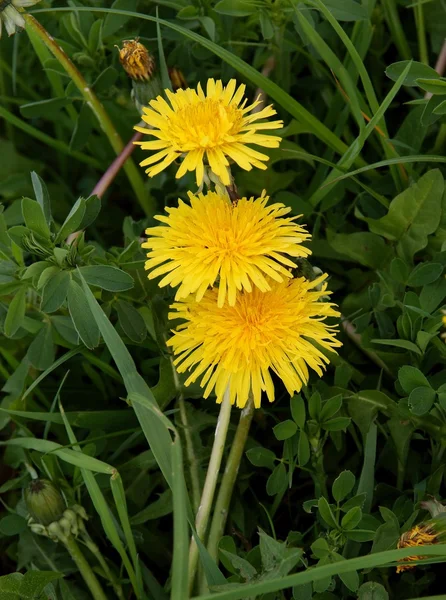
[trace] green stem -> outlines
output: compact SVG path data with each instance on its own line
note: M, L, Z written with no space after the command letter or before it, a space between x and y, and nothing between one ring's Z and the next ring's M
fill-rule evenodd
M78 568L83 578L91 593L94 600L108 600L99 582L75 540L70 534L61 540L64 544Z
M83 533L84 543L96 558L101 566L103 570L105 575L111 583L119 600L125 600L123 593L122 588L119 582L114 574L109 567L98 547L93 541L90 537L86 530Z
M99 124L117 155L121 152L124 147L124 143L115 128L109 116L101 103L82 75L68 56L43 27L32 15L24 13L24 17L29 28L39 37L65 70L72 80L85 100L88 104L98 120ZM133 160L129 158L124 165L124 169L127 175L134 192L142 208L147 215L152 215L154 211L154 204L152 200L145 189L144 182Z
M411 60L412 58L411 52L399 17L396 5L395 0L382 0L382 5L385 11L386 20L391 34L400 55L400 60Z
M415 13L416 26L417 32L419 52L419 58L421 62L427 65L429 64L428 50L427 47L426 35L424 15L422 0L418 0L418 3L414 9Z
M255 408L251 397L245 407L241 412L239 422L231 448L215 505L208 541L207 547L211 557L217 560L218 552L218 544L223 534L234 487L237 477L239 467L243 454Z
M432 152L441 153L443 153L446 147L446 123L444 123L440 125L440 126Z
M223 398L215 432L215 437L200 503L196 518L196 528L199 538L203 540L206 532L216 487L226 440L227 433L230 419L231 409L228 386ZM194 540L192 539L189 552L189 590L192 592L198 561L198 548Z

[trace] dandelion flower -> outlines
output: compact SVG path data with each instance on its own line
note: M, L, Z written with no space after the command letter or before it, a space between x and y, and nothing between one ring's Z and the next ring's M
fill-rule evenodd
M135 80L146 81L150 80L155 70L155 62L153 56L148 52L147 48L137 40L127 40L123 42L123 47L119 51L119 60L124 69L131 79Z
M310 367L320 376L329 360L315 344L330 351L342 344L335 338L336 328L324 323L326 317L339 316L332 303L319 301L322 297L327 295L325 279L328 275L324 274L312 282L300 277L280 283L270 281L270 290L265 293L256 288L250 293L240 292L234 306L226 305L222 308L217 307L217 290L208 290L199 304L190 298L172 305L173 312L169 314L169 319L183 319L184 323L178 326L168 344L174 350L176 367L179 373L190 371L190 375L184 385L189 385L199 379L206 399L214 388L218 404L222 401L225 390L229 384L231 403L243 409L251 392L256 408L261 406L261 392L265 391L270 402L274 401L274 388L271 371L280 377L290 395L299 391L308 380Z
M432 545L438 542L438 535L433 526L429 524L424 525L418 525L406 532L402 534L396 547L401 548L416 547L428 545ZM416 564L410 564L425 557L419 556L410 556L398 561L401 563L397 568L397 573L398 573L415 568Z
M165 90L169 103L160 96L150 102L150 107L144 108L143 120L152 128L135 127L136 131L158 138L154 140L137 142L143 150L158 151L140 163L141 167L148 167L146 172L151 178L160 172L182 155L183 160L176 174L177 179L181 177L188 171L196 171L197 186L201 186L204 179L204 159L224 185L230 185L229 158L248 172L254 166L261 169L267 169L264 163L269 157L251 148L251 144L276 149L281 141L277 136L265 135L259 131L283 128L283 121L275 121L258 123L258 121L275 115L276 111L270 105L253 114L252 110L260 104L259 99L246 107L247 99L242 100L245 92L245 85L240 85L236 91L236 81L232 79L225 88L220 80L208 79L205 95L199 83L197 89L178 89L175 93Z
M3 23L9 37L17 31L25 28L25 20L21 13L21 9L32 6L38 3L41 0L0 0L0 39L2 32L2 25Z
M159 285L179 286L176 295L176 301L185 298L190 294L196 294L196 300L200 301L207 289L219 278L218 307L223 306L227 295L230 306L235 304L237 290L251 291L255 286L263 292L271 290L268 277L278 282L291 277L289 268L297 266L288 257L305 257L311 252L301 243L311 237L304 228L294 222L297 217L284 217L292 210L279 203L267 205L268 197L263 195L259 198L242 198L232 205L226 197L210 191L206 195L189 193L190 205L179 200L178 207L166 209L168 216L154 217L165 224L147 229L146 233L149 237L142 247L150 250L147 255L146 270L150 271L149 279L164 275Z

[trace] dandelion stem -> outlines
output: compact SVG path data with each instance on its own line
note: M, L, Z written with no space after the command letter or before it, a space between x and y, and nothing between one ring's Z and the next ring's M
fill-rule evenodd
M125 600L124 597L121 585L114 574L109 567L101 552L98 547L93 541L90 537L87 531L83 531L83 537L84 543L95 556L102 568L106 577L111 583L119 600Z
M234 487L237 477L239 467L244 450L254 412L254 405L251 397L246 406L241 412L240 418L228 458L225 470L215 505L208 541L207 548L212 558L217 559L218 553L218 544L223 534Z
M231 408L228 385L224 395L215 431L215 437L200 503L197 514L195 523L198 536L203 541L207 528L212 505L224 450L231 412ZM198 557L198 547L192 538L189 553L189 587L191 593L192 591L197 567Z
M37 35L51 52L65 70L95 115L103 132L105 133L114 151L119 155L124 148L124 144L114 125L101 102L82 75L68 56L41 24L30 14L24 13L23 16L29 28ZM154 214L154 206L153 202L145 188L143 180L135 164L129 157L123 166L134 192L145 214L150 215Z
M62 541L76 564L83 578L91 593L94 600L108 600L99 582L74 538L70 534L69 536L64 537Z

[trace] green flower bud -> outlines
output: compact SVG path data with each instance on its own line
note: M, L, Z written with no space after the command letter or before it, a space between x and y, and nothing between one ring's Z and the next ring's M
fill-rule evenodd
M35 479L30 482L28 487L25 491L25 499L28 510L32 518L43 525L47 526L53 522L59 520L66 508L65 503L60 493L54 485L49 480L43 479Z

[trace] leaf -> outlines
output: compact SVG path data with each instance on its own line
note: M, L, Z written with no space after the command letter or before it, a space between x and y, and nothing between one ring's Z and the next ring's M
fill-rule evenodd
M86 102L84 102L81 107L73 128L69 146L70 150L82 150L89 140L93 129L93 120L90 105Z
M310 459L311 455L310 445L307 434L302 429L299 433L298 450L297 457L298 455L298 463L301 468L306 465Z
M251 15L256 13L258 9L255 4L246 0L221 0L214 6L214 10L218 13L230 16L237 17L243 17Z
M391 250L385 243L382 237L369 232L358 232L349 234L338 233L329 239L330 244L334 250L347 257L353 261L368 267L375 269L382 267L387 263L390 257Z
M52 313L59 309L65 301L70 283L71 279L69 273L66 271L59 271L48 279L45 284L42 291L42 297L41 310L46 313Z
M438 78L429 78L431 79L423 78L416 79L416 83L424 90L434 95L438 94L439 95L446 95L446 81Z
M332 494L334 499L339 503L343 501L352 491L356 481L355 477L351 471L347 470L341 473L335 480L332 487Z
M246 455L249 461L255 466L260 467L264 467L268 468L272 470L276 459L274 452L265 448L258 446L250 449L246 451Z
M50 367L54 361L55 355L55 350L52 338L52 328L49 323L45 323L37 335L32 342L27 353L30 362L37 370L44 370Z
M438 279L442 273L444 268L442 264L438 263L421 263L414 268L409 277L407 281L407 285L411 287L418 287L426 285L432 283Z
M27 521L21 516L17 514L9 514L0 520L0 534L7 536L14 536L19 534L27 528Z
M50 99L20 105L20 111L23 117L27 119L40 118L48 118L53 119L57 112L66 106L71 105L72 100L68 98L54 98Z
M35 570L26 572L23 576L20 572L0 577L0 594L3 600L29 600L38 598L41 594L46 586L52 582L63 577L63 574L51 571L42 571Z
M357 506L350 509L344 516L341 521L341 525L342 529L347 530L353 530L360 522L362 518L362 512L361 508Z
M436 397L436 392L430 387L417 387L412 390L409 396L408 401L409 407L412 413L418 416L423 415L430 411L435 401Z
M320 514L322 518L329 527L337 529L338 526L330 506L327 501L325 497L321 496L318 501L318 509Z
M116 307L118 315L118 321L124 332L131 340L137 343L143 342L146 337L147 329L143 318L133 305L126 301L118 300L116 304Z
M105 19L102 34L104 39L112 35L120 29L129 21L130 17L126 15L118 14L114 13L110 10ZM111 6L111 9L116 9L120 10L125 9L128 11L135 11L137 6L137 0L115 0Z
M132 288L134 284L133 278L127 273L116 267L108 265L96 265L92 266L85 266L78 268L86 282L90 285L96 286L106 290L114 292L125 291Z
M55 242L56 244L59 243L67 238L67 236L79 229L85 214L86 208L86 200L81 197L76 200L65 220L57 234Z
M49 240L51 236L50 230L44 214L42 206L36 201L29 198L22 198L22 213L26 226L31 230L44 238Z
M288 485L288 480L287 476L286 469L283 463L279 463L275 468L269 477L267 481L266 488L267 494L271 496L276 495L286 490Z
M173 509L172 498L172 493L170 489L168 489L162 493L156 501L148 505L141 511L131 517L130 521L132 525L140 525L150 520L155 520L172 513Z
M49 224L51 220L51 206L49 194L45 184L38 174L33 171L31 173L31 178L35 196L37 201L41 207L43 211L46 221Z
M86 229L90 225L95 221L100 212L101 208L101 199L96 195L92 195L87 198L85 202L85 212L79 227L80 230Z
M374 581L370 581L361 585L358 591L358 600L389 600L389 595L383 585Z
M295 422L290 420L287 420L281 423L280 423L273 428L274 436L275 434L276 439L281 440L285 440L291 437L295 434L297 430L297 426Z
M321 427L327 431L339 431L344 430L350 425L351 421L350 417L336 417L321 423Z
M385 72L387 76L394 81L396 81L410 63L410 69L403 82L403 85L417 87L417 79L424 77L427 78L440 78L439 74L431 67L416 61L403 60L392 64L388 66Z
M441 212L441 203L444 187L443 175L436 169L428 172L415 183L400 194L391 202L388 213L380 219L367 219L371 231L381 235L391 241L396 242L397 251L399 256L407 261L411 262L416 252L426 247L429 235L435 232L440 222Z
M356 21L368 19L368 13L366 7L353 0L324 0L324 4L337 20L342 21Z
M399 369L398 374L398 379L401 386L406 393L409 394L416 388L422 386L431 387L426 377L420 370L415 367L409 365L405 365Z
M75 281L70 280L68 292L68 309L75 328L79 336L87 348L92 349L96 347L99 343L100 337L99 329L94 318L83 290Z
M25 317L26 301L26 295L27 291L26 287L22 286L15 295L9 306L4 325L4 334L8 337L12 337L22 325Z
M292 397L290 401L291 413L294 420L299 428L299 429L303 429L305 425L306 415L305 403L300 394Z
M379 339L372 339L371 342L382 345L393 346L405 349L415 353L421 356L421 351L416 344L407 340L397 339L393 340Z

